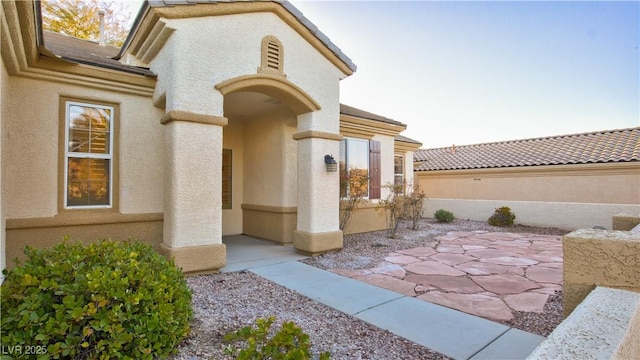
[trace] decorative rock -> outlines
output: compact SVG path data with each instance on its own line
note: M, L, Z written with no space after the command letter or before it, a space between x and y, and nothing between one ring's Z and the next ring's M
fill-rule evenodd
M415 291L416 284L406 281L400 280L391 276L380 274L372 274L367 276L355 277L354 279L361 281L383 288L403 294L409 296L413 297L417 295Z
M382 262L376 267L369 270L376 274L380 274L392 276L399 279L403 279L406 273L405 269L401 266L397 264L388 263L386 262Z
M418 284L432 286L449 293L456 293L469 294L482 292L485 291L470 279L462 276L458 277L439 275L423 275L411 274L406 277L406 280Z
M513 295L508 295L503 298L505 303L512 309L516 311L533 312L542 313L549 296L545 294L529 292L524 293Z
M480 259L481 262L486 262L503 265L518 266L522 266L538 264L539 262L535 260L525 258L521 258L509 256L505 256L503 257L498 257L492 258Z
M542 287L536 283L518 275L511 275L505 274L503 275L471 276L471 277L474 282L486 290L500 295L517 294L533 289Z
M495 320L510 320L513 318L511 310L501 299L484 295L474 294L464 294L444 293L436 291L432 291L422 295L417 298L444 306L452 308L474 315Z
M405 268L406 270L417 274L430 275L437 275L460 276L465 275L465 273L461 271L447 265L434 261L422 261L416 263L408 264Z
M409 249L403 250L399 250L395 252L400 253L406 255L417 257L425 257L433 255L437 253L433 248L429 247L420 247L416 248Z
M448 265L453 266L471 261L477 258L461 254L440 253L429 257L432 259L443 263Z

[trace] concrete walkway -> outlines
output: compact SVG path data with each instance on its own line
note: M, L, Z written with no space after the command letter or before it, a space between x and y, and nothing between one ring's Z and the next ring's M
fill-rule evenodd
M305 296L426 347L455 359L525 359L545 338L475 316L353 279L323 270L295 261L303 256L296 254L293 248L285 246L277 246L245 236L225 238L228 249L228 265L223 268L224 272L246 269L258 275Z

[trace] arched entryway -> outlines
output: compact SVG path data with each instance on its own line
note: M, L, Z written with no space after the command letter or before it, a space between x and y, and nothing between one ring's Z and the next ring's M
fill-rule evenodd
M319 106L309 95L282 76L258 74L231 79L215 86L224 95L224 116L229 120L223 131L222 189L222 236L244 234L280 243L293 243L297 222L297 145L293 135L298 131L297 116L318 110Z

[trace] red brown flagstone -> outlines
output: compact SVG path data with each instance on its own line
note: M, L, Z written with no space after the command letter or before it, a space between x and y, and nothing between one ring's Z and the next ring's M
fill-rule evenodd
M465 275L465 273L461 271L447 265L434 261L420 261L422 262L413 263L406 265L405 268L407 271L418 274L431 275L437 275L460 276Z
M403 265L419 261L421 260L417 258L412 256L400 254L395 254L397 255L392 255L385 257L384 261L391 263Z
M467 294L483 292L484 290L468 278L461 276L428 275L408 274L406 280L417 284L431 286L438 288L446 292L450 292Z
M455 253L460 254L464 253L464 249L460 248L462 247L458 245L441 245L437 246L436 251L440 253Z
M397 264L394 264L385 262L381 262L379 265L374 268L370 269L370 271L376 274L380 274L392 276L399 279L403 279L406 273L405 269L401 266Z
M358 276L360 276L372 274L373 273L369 270L361 269L356 270L344 269L331 269L330 271L339 275L351 278Z
M527 278L540 283L544 283L563 284L563 269L558 269L546 267L536 266L531 266L526 271L526 276Z
M452 266L471 261L477 259L474 257L461 254L444 253L440 253L430 257L431 259L436 260L445 264Z
M501 274L506 273L512 268L511 266L501 265L489 263L483 263L478 261L474 261L461 264L455 266L455 268L465 272L471 275L480 275Z
M487 258L480 259L481 262L486 262L503 265L512 266L522 266L538 264L539 262L535 260L520 257L506 256L501 257Z
M465 294L445 293L436 291L432 291L419 296L417 298L444 306L459 310L470 314L496 320L510 320L513 318L511 310L501 299L484 295L474 294Z
M533 312L542 313L545 305L549 296L550 295L544 294L528 292L519 294L512 295L508 295L503 298L504 302L512 309L516 311Z
M508 251L495 249L479 249L477 250L470 250L466 251L466 254L469 255L479 258L487 258L504 256L508 256L515 255L512 251Z
M400 253L406 255L417 257L424 257L432 255L437 253L433 248L429 247L419 247L417 248L408 249L402 250L398 250L395 252Z
M371 275L355 277L354 279L368 283L372 285L376 286L400 293L405 295L414 297L417 295L415 291L416 284L408 282L409 281L400 280L391 276L380 274L371 274Z
M563 267L563 262L543 263L542 262L537 265L539 266L553 268L562 269Z
M464 244L460 246L466 251L470 250L474 250L485 249L488 247L481 245L468 245Z
M542 287L536 283L521 276L510 274L499 274L497 275L473 276L470 278L477 284L486 290L501 295L516 294Z

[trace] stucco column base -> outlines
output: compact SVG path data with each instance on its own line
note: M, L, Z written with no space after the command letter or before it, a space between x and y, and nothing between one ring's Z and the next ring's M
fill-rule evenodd
M220 269L226 265L226 244L217 244L194 246L175 248L170 247L164 244L160 244L160 253L168 259L174 259L176 267L182 268L183 273L190 276L211 273L217 273Z
M294 237L293 244L296 249L303 254L308 255L316 255L330 251L341 249L343 246L343 232L339 230L337 231L331 231L327 232L313 233L302 231L294 231Z

